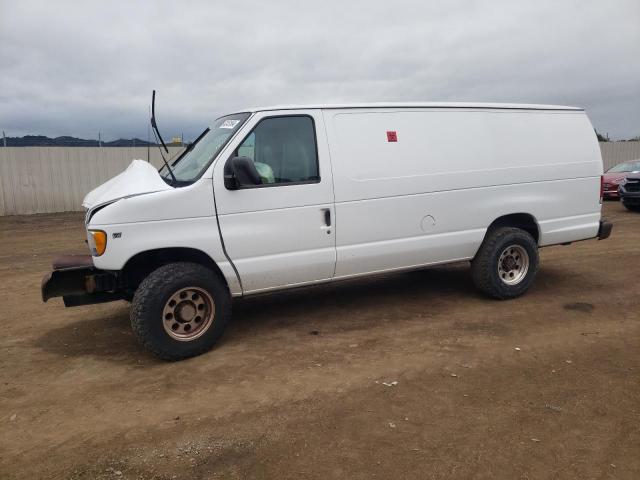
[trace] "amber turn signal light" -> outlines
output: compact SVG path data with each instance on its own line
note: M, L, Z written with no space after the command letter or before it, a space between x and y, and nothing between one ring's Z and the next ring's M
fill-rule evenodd
M107 244L107 235L104 231L98 230L89 230L89 240L91 252L93 256L101 256L105 252Z

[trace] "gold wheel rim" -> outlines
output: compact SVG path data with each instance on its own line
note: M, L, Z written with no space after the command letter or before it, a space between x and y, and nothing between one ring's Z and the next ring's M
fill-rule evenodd
M179 290L172 294L166 302L162 314L162 322L165 332L172 338L179 341L192 341L200 337L209 329L213 322L215 315L215 304L210 294L201 288L195 287L187 287Z

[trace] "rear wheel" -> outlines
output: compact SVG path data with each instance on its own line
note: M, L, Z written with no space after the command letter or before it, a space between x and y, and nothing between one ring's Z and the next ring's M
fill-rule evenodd
M212 348L222 335L231 315L231 299L225 286L215 273L199 264L182 262L165 265L152 272L139 286L133 298L131 309L131 322L133 330L144 347L159 357L166 360L178 360L198 355Z
M480 248L472 262L471 268L473 281L477 288L485 294L494 298L503 299L513 298L521 295L529 288L536 274L539 260L538 249L535 239L526 231L516 228L505 227L496 229L488 232Z

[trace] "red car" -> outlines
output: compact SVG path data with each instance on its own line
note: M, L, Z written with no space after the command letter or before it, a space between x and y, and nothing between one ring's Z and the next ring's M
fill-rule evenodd
M633 173L640 172L640 159L622 163L615 166L606 171L603 176L603 199L619 199L618 189L619 183L625 178L628 173L635 172Z

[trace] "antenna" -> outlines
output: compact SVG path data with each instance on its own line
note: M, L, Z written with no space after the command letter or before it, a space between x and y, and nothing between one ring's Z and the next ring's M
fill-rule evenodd
M157 91L153 90L152 95L152 105L151 107L152 109L151 124L154 129L156 134L157 134L158 138L162 145L166 153L170 153L158 129L155 117L155 96L156 92Z
M156 92L154 89L152 93L151 118L151 125L154 130L154 137L156 137L156 140L159 140L167 153L170 153L165 143L162 138L156 123L155 114L155 96ZM178 182L173 172L162 151L162 148L158 145L162 159L168 171L172 178L173 182L178 183Z
M148 123L147 130L147 160L149 164L150 162L150 126ZM150 113L150 107L149 109L149 115Z

